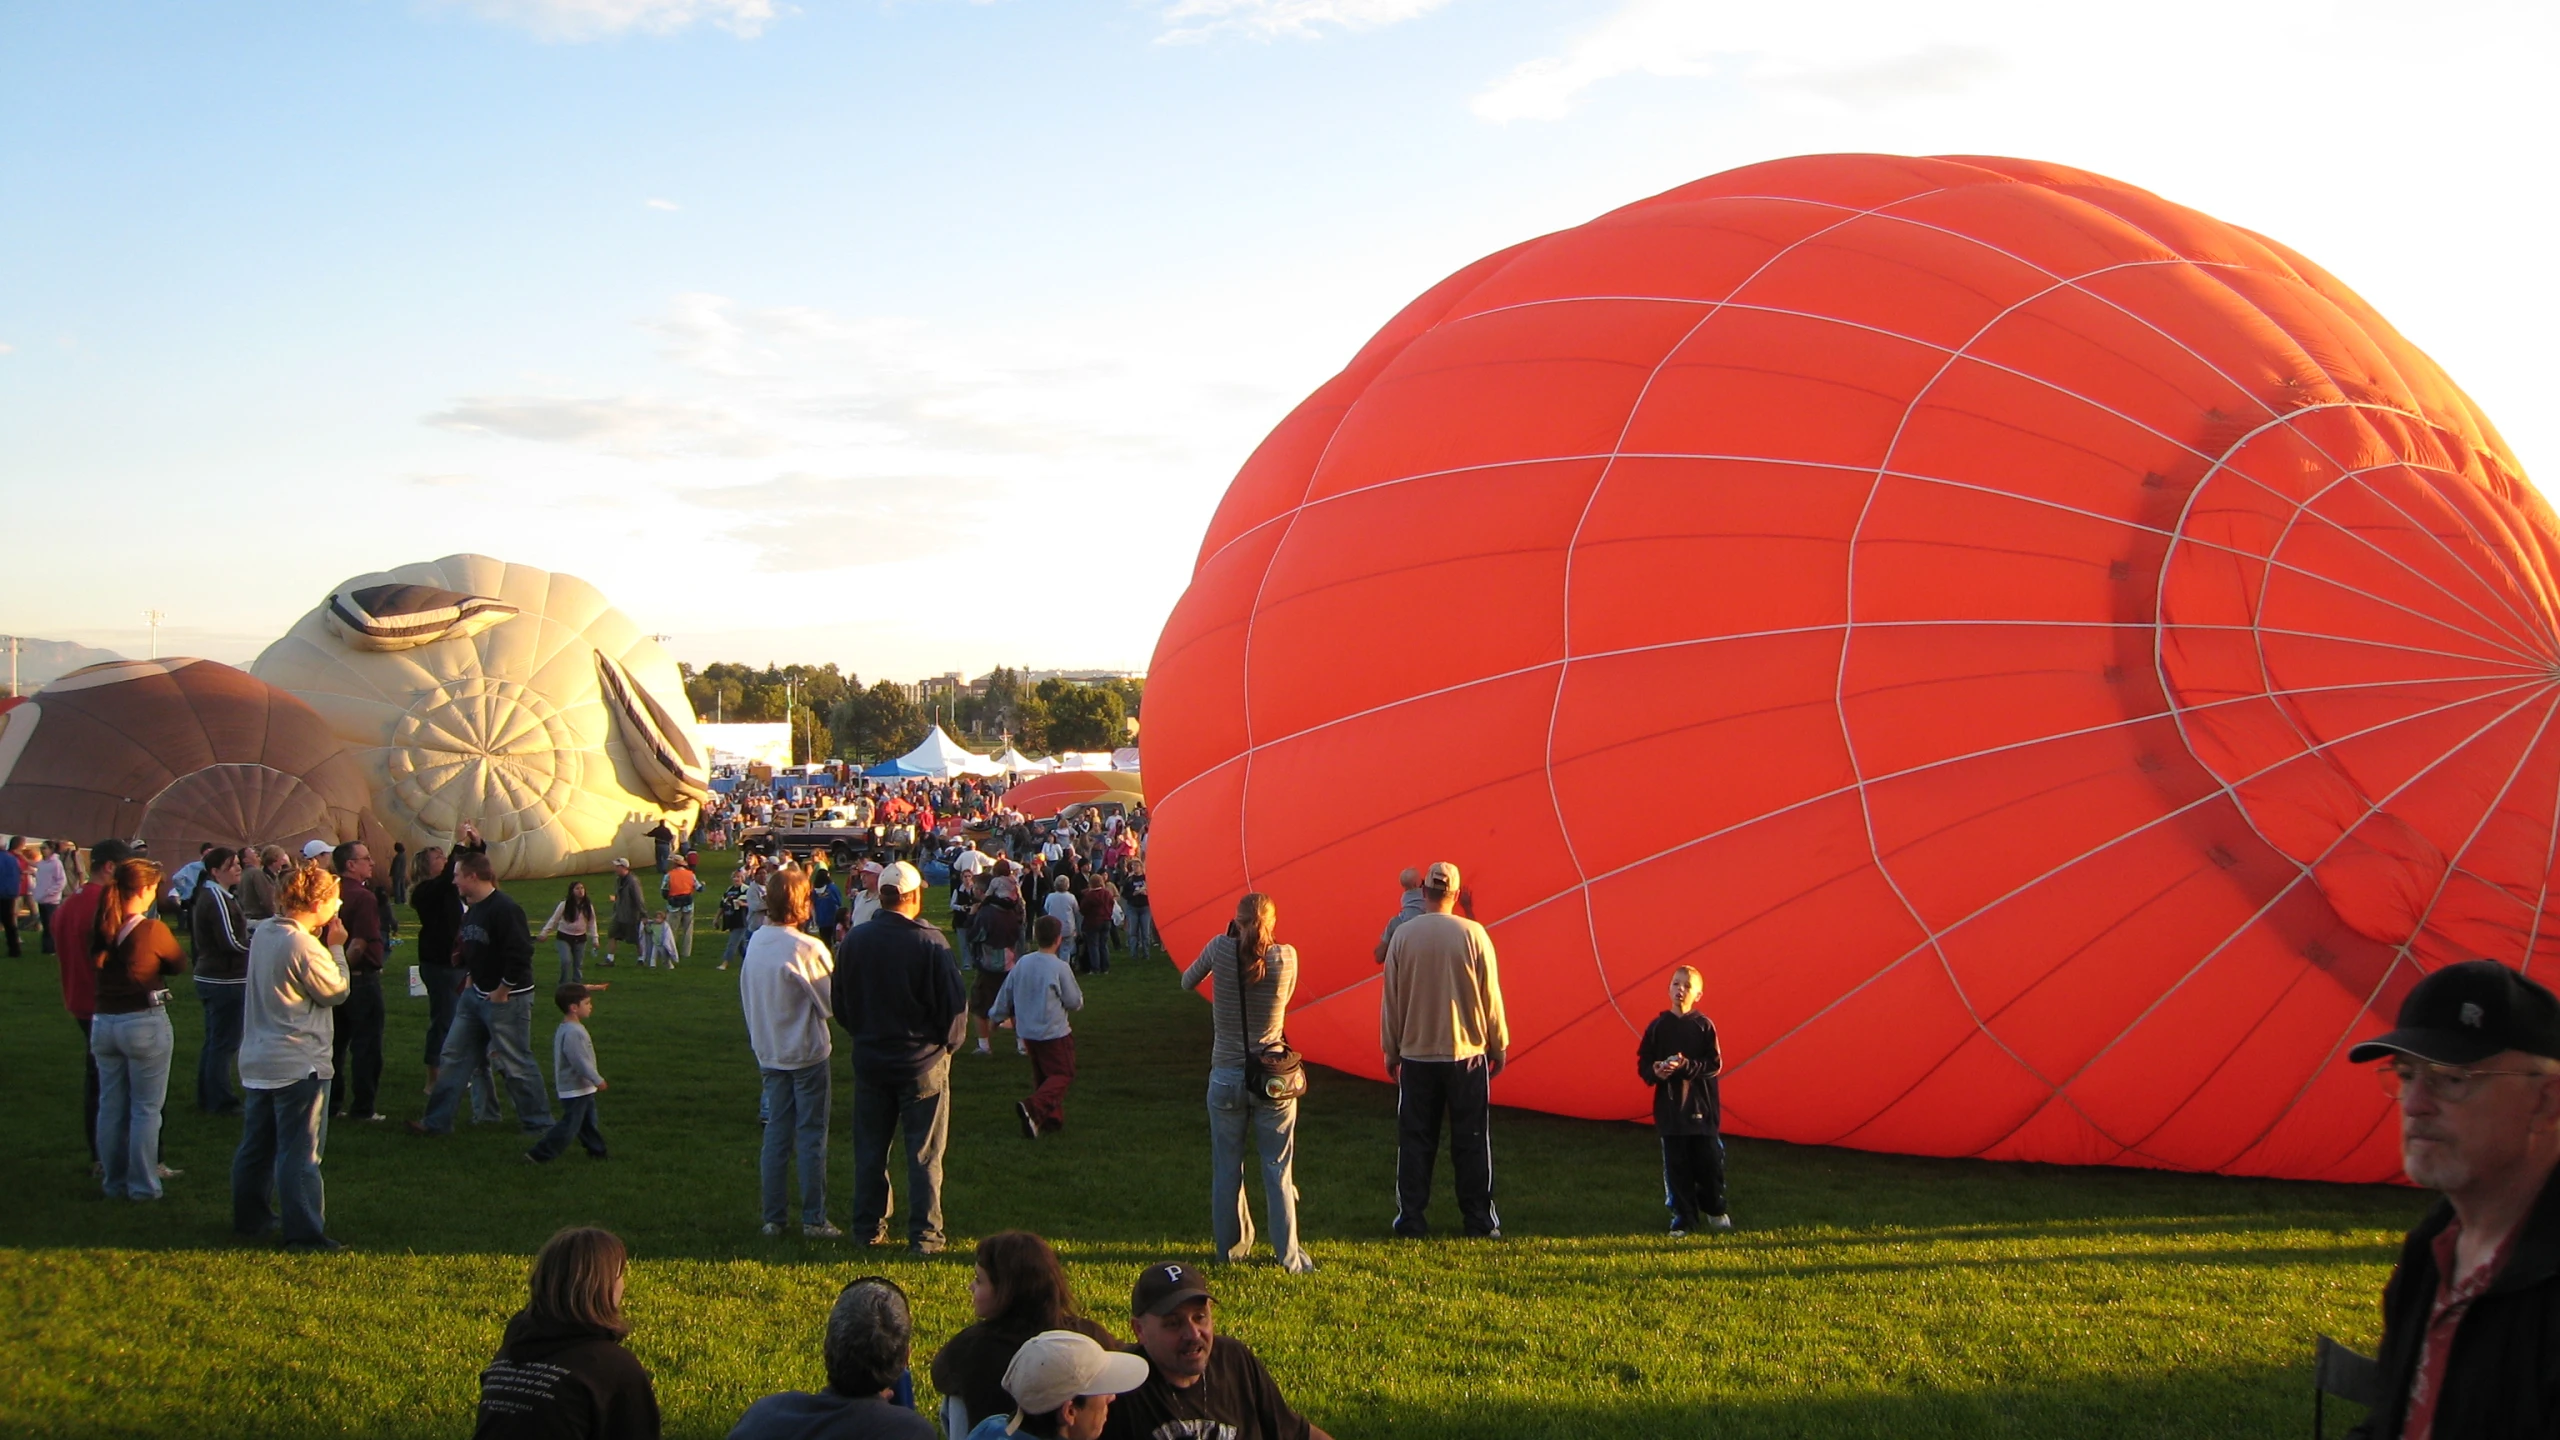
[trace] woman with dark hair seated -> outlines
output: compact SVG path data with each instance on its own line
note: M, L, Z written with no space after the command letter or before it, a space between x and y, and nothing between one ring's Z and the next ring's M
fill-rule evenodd
M1072 1292L1056 1253L1040 1236L1016 1229L987 1236L979 1243L969 1292L978 1321L959 1332L937 1352L930 1371L934 1388L944 1396L947 1433L960 1437L982 1418L1013 1412L1016 1403L1003 1386L1005 1371L1024 1342L1047 1330L1076 1330L1110 1350L1119 1344L1107 1329L1078 1314Z
M621 1313L627 1253L619 1237L603 1229L582 1227L561 1230L546 1243L533 1263L529 1305L509 1322L498 1355L483 1372L475 1440L658 1440L661 1420L650 1375L620 1343L630 1330Z

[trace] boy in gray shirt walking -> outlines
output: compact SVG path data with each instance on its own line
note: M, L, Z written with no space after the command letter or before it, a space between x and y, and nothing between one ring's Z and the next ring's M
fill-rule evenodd
M1067 1013L1082 1008L1083 998L1072 970L1058 953L1064 930L1056 916L1043 915L1033 922L1033 933L1038 949L1015 960L987 1014L992 1024L1011 1020L1031 1059L1035 1088L1032 1095L1014 1107L1025 1138L1033 1138L1064 1128L1066 1093L1075 1073L1075 1049Z
M573 1136L595 1160L607 1158L608 1149L597 1122L597 1098L608 1085L599 1073L592 1040L583 1022L593 1012L592 992L606 987L573 983L558 985L553 998L565 1017L554 1033L553 1066L556 1093L562 1105L555 1124L524 1157L530 1163L546 1163L565 1151Z

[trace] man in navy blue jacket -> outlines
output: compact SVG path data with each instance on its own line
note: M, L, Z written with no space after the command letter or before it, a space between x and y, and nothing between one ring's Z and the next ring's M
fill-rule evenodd
M945 1248L940 1191L949 1117L949 1061L966 1036L967 1019L962 981L948 944L939 929L921 921L923 883L915 866L902 861L887 865L879 881L879 911L849 933L837 952L834 996L838 1018L853 1038L855 1187L853 1235L874 1244L886 1237L890 1208L888 1153L893 1131L904 1131L908 1161L909 1239L917 1254L937 1254Z

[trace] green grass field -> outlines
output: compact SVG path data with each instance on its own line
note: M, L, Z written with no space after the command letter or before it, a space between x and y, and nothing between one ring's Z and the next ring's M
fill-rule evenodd
M227 1174L238 1126L192 1109L198 1008L182 981L164 1159L186 1170L156 1206L101 1199L78 1134L79 1032L60 1009L52 959L0 962L8 1197L0 1201L0 1435L457 1436L470 1433L477 1374L521 1297L528 1256L558 1226L604 1224L631 1244L631 1346L654 1373L670 1436L721 1436L756 1395L824 1383L816 1347L825 1309L846 1279L875 1270L896 1277L917 1300L919 1385L931 1350L967 1321L968 1243L1001 1227L1031 1227L1055 1241L1089 1310L1125 1334L1127 1285L1151 1259L1206 1260L1205 1011L1158 961L1090 982L1068 1132L1026 1143L1010 1114L1028 1066L1011 1055L958 1058L946 1205L954 1252L942 1258L757 1234L757 1078L728 974L705 956L673 973L614 970L591 1025L611 1088L602 1111L614 1158L526 1167L513 1121L423 1142L390 1125L337 1125L325 1160L330 1228L351 1253L295 1258L229 1236ZM1653 1142L1646 1130L1501 1111L1494 1132L1505 1242L1391 1240L1393 1092L1321 1071L1300 1120L1301 1214L1320 1273L1289 1278L1264 1259L1218 1277L1222 1327L1257 1346L1297 1405L1337 1436L1903 1436L2292 1435L2307 1427L2310 1340L2323 1331L2370 1350L2388 1261L2425 1198L2397 1190L1912 1159L1739 1140L1731 1146L1733 1234L1678 1243L1665 1236ZM384 1106L399 1120L419 1113L425 1003L392 986ZM840 1074L830 1212L849 1220L848 1071ZM564 883L511 886L538 920ZM1444 1164L1435 1226L1456 1230ZM545 1006L535 1040L547 1067L553 1013Z

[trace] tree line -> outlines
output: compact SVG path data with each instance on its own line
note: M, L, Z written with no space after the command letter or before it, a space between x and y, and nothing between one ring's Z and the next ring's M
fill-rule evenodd
M1145 687L1142 678L1086 684L1053 677L1029 684L1013 667L1000 667L952 692L932 693L920 705L906 686L884 679L865 687L856 675L833 664L756 667L721 661L701 668L680 664L687 697L699 719L757 723L791 722L794 763L834 758L870 763L905 753L923 740L930 726L937 723L972 748L995 750L1008 741L1026 754L1041 755L1066 750L1110 750L1129 743L1130 720L1137 716Z

